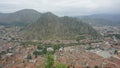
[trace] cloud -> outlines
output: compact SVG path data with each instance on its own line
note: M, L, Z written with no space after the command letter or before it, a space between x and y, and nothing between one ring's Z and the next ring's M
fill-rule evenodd
M71 16L76 15L93 14L102 13L120 13L120 7L119 9L120 4L120 0L0 0L0 12L12 12L22 9L33 9L37 10L41 12L45 12L49 11L54 13L58 15L67 15Z

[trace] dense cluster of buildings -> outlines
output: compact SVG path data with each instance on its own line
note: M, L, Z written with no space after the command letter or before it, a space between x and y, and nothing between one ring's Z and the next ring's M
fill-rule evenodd
M78 45L73 44L74 46L61 47L57 50L56 50L54 55L55 63L63 63L67 65L68 65L69 68L84 68L88 67L93 68L96 66L100 68L120 68L120 40L117 38L113 36L114 37L104 37L104 40L100 42L98 42L90 43L78 46ZM9 28L9 29L2 26L0 28L0 67L5 68L43 68L44 62L45 62L44 57L44 55L41 55L37 56L33 54L36 51L42 51L37 49L37 46L29 45L25 46L21 46L20 42L22 39L22 38L18 36L18 34L19 28L15 27L16 28ZM120 31L116 28L109 27L106 27L102 28L97 28L98 31L104 36L108 35L109 34L119 34ZM42 43L49 43L51 42L56 44L59 43L59 44L62 43L68 44L73 43L77 43L77 41L75 40L65 40L53 41L50 40L46 41L42 41ZM54 51L54 49L53 47L49 47L45 50L50 51ZM87 40L88 43L88 41L90 42L92 40ZM108 30L109 29L111 30Z

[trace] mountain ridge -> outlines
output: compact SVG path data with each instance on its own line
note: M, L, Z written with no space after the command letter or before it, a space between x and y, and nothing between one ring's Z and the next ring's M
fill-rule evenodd
M83 20L83 21L92 25L94 26L98 25L96 26L119 26L120 24L120 14L95 14L91 15L79 16L75 16L81 20Z
M35 21L40 17L41 13L35 10L31 9L22 9L24 10L20 10L12 13L0 13L0 25L6 25L4 26L8 25L11 26L9 25L13 26L11 25L15 26L13 25L19 25L17 26L22 25L28 25L26 24L31 23Z
M60 38L65 39L75 39L77 35L78 36L82 34L83 36L83 34L91 37L92 38L96 38L94 39L99 38L100 38L100 34L89 25L85 23L84 23L78 19L76 18L66 16L62 17L57 16L52 13L45 13L43 14L42 14L40 18L35 22L31 24L30 24L23 30L24 36L25 38L30 39L41 39L39 38L46 39L62 39Z
M45 13L42 13L33 9L23 9L21 10L10 13L0 13L0 25L9 26L24 26L30 23L35 22L38 18L39 20L39 17L43 14ZM106 25L111 25L115 26L113 25L117 26L115 25L120 25L120 14L92 14L94 15L89 15L75 16L73 17L76 17L82 20L87 23L91 23L89 24L94 26L95 25L101 26ZM51 14L51 12L46 12L49 14Z

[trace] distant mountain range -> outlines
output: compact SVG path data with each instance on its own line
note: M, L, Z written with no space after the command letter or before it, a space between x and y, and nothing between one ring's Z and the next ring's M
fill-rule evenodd
M41 14L41 17L35 22L30 24L26 27L24 28L22 32L24 33L24 38L29 39L75 39L80 36L81 36L81 35L86 37L86 38L90 37L88 38L96 39L100 39L101 37L101 35L89 25L85 23L84 23L81 21L79 19L65 16L66 17L59 17L50 12L45 13Z
M57 39L61 38L68 39L70 38L73 39L81 35L82 35L96 39L100 38L101 36L97 31L93 29L90 25L95 26L100 26L109 25L116 26L120 26L120 17L119 13L118 15L113 14L115 15L109 14L98 14L83 16L76 16L76 18L68 17L67 16L63 17L59 17L50 12L45 13L41 13L35 10L31 9L22 9L24 10L17 11L13 13L0 13L0 25L9 26L25 26L25 28L20 32L24 32L24 38L33 39L38 39L42 38L46 39L53 38L59 38Z
M14 26L15 25L19 26L28 25L26 24L31 23L35 21L40 17L41 13L35 10L31 9L25 9L23 10L17 11L13 13L0 13L0 25L10 26Z
M0 25L11 26L15 26L13 25L19 26L23 26L28 24L31 23L35 22L40 17L42 13L39 12L35 10L31 9L25 9L11 13L0 13ZM94 15L79 16L74 16L76 17L83 21L92 25L94 26L98 25L96 26L110 25L117 26L115 25L120 25L120 14L92 14Z
M105 26L103 25L107 26L105 25L112 26L120 26L120 14L94 14L94 15L80 16L75 16L81 20L94 26Z

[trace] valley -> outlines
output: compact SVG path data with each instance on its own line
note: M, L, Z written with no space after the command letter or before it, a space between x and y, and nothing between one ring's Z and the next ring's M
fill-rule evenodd
M48 13L40 13L39 19L38 17L36 21L36 19L29 22L30 21L26 21L31 18L26 18L20 17L20 18L24 18L21 20L20 21L24 23L26 22L27 24L20 26L14 25L17 24L23 24L21 23L15 22L15 24L11 22L12 25L6 24L8 25L2 25L1 23L0 30L0 67L5 68L43 68L46 66L53 68L59 68L59 67L60 66L64 66L60 68L120 68L120 27L111 25L97 26L89 24L86 22L77 18L71 17L66 16L60 17L50 12L46 12ZM32 12L29 10L22 10L17 12L18 16L19 14L27 12L27 13L31 12L32 13L37 13L32 10ZM12 21L16 20L14 17Z

